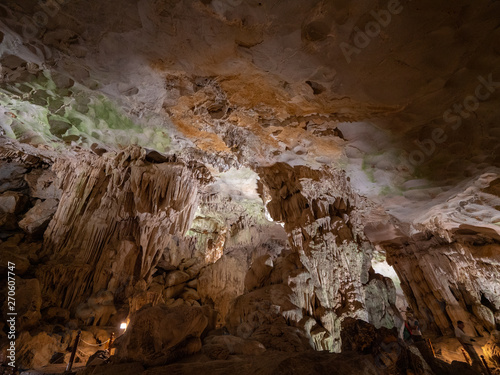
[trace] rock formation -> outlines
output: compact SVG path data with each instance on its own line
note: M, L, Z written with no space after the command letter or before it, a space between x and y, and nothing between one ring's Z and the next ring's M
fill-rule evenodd
M169 308L161 306L148 307L137 312L132 316L130 329L119 339L117 357L136 362L141 362L145 365L154 366L162 365L180 357L198 352L201 348L200 336L207 327L208 319L201 307L180 306Z
M498 333L500 326L500 180L498 90L500 54L498 18L500 2L481 0L474 3L398 0L353 2L318 0L267 1L239 0L110 0L106 2L78 0L5 1L0 6L0 272L12 281L0 285L0 350L3 363L9 346L9 291L15 283L16 366L22 370L66 363L80 329L81 341L75 360L84 365L97 350L106 350L112 333L117 337L108 364L86 369L84 373L248 373L324 373L449 374L470 371L468 365L439 349L435 358L427 341L403 342L402 337L406 308L418 319L423 336L438 345L452 338L457 321L462 319L492 368L498 367Z

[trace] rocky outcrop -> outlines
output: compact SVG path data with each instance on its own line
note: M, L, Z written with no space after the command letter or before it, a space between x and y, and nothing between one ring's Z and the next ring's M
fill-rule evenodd
M20 242L23 238L23 234L19 234L10 237L8 241L3 242L0 246L0 260L3 262L0 268L5 275L8 271L8 261L13 262L16 266L16 274L20 276L24 275L29 269L31 265L29 258L31 257L28 255L41 246L30 246L26 244L19 246ZM28 250L27 247L31 247Z
M306 375L312 375L332 373L342 375L350 375L365 374L374 375L380 373L380 369L377 368L370 356L365 356L354 354L334 354L313 352L301 353L275 352L254 357L236 358L224 361L213 361L202 363L178 363L167 366L148 369L143 375L158 375L166 373L173 373L185 375L193 375L205 372L211 373L228 374L237 373L243 375L251 375L255 374L270 375L283 375L295 372Z
M500 368L500 331L495 330L491 334L489 339L485 346L482 347L485 356L495 367Z
M265 352L267 350L261 342L254 340L249 340L230 335L225 335L219 336L213 335L215 336L210 336L205 339L203 345L203 352L212 359L227 359L231 355L239 354L242 355L259 355Z
M0 163L1 169L2 171L0 175L0 192L4 193L10 190L18 190L22 189L26 187L26 183L23 177L27 171L27 167L23 163L18 161L14 162L5 160L1 160Z
M24 331L36 327L41 317L40 309L42 304L41 286L37 279L26 279L16 278L16 288L18 292L16 293L15 306L17 314L17 329L20 331ZM7 307L7 301L4 305L4 312L10 311Z
M451 241L432 234L415 236L400 244L389 244L385 246L389 262L399 275L402 287L409 303L423 324L424 331L435 332L446 335L453 333L457 320L463 320L466 326L465 330L470 336L486 335L494 329L500 322L495 319L495 313L500 309L498 277L500 276L494 249L498 246L495 241L473 231L469 230Z
M43 201L38 200L35 204L25 215L23 219L19 222L19 226L28 234L32 235L43 234L53 216L56 211L59 202L55 199L51 198Z
M138 311L132 316L129 328L121 338L116 342L117 348L116 356L122 361L136 361L148 366L156 366L171 362L181 357L198 352L202 345L200 337L206 328L209 320L205 314L210 313L208 308L189 307L185 306L179 307L168 307L159 305L152 307L146 307Z
M38 369L51 364L67 364L78 332L76 324L66 321L65 316L70 312L56 311L48 312L44 310L42 321L37 325L36 329L30 329L24 328L16 338L17 347L16 364L20 370ZM92 355L99 349L103 349L111 335L111 330L99 329L95 327L90 327L86 330L80 330L81 334L77 354L76 352L75 363L80 363L87 362L88 358ZM7 348L9 343L2 342L0 349L4 352ZM52 314L52 320L45 319ZM56 318L54 313L59 315Z
M83 160L59 161L52 169L57 173L62 194L59 206L44 236L44 254L50 256L50 263L38 269L37 274L43 286L43 293L48 296L47 304L73 309L87 296L102 289L121 292L120 299L126 297L128 287L140 280L149 280L163 252L167 248L173 234L186 232L193 218L197 197L197 181L189 169L181 163L152 164L145 161L145 153L136 147L114 155L98 158L89 155Z
M343 357L314 354L312 350L341 351L343 330L365 337L403 323L395 305L404 292L425 334L452 334L457 319L465 321L467 334L485 336L499 327L500 154L498 1L455 2L290 0L278 2L231 0L111 0L98 2L17 0L1 2L0 16L0 271L14 261L20 289L19 319L27 346L21 346L23 364L58 349L57 361L63 359L78 326L95 325L82 333L88 343L103 339L95 326L116 325L151 308L156 319L174 309L210 308L207 326L228 329L232 335L213 336L196 358L224 359L224 370L240 369L234 357L254 356L264 345L267 362L249 359L243 372L333 372L343 359L346 372L377 372L376 355L383 343L372 344L369 354L351 353ZM199 349L201 337L196 330L195 337L172 344L156 336L152 350L145 336L137 337L131 347L147 352L148 361L166 362ZM383 342L388 348L383 358L394 365L393 342ZM45 335L58 335L64 344L56 349ZM387 258L400 279L389 268L375 267ZM202 369L217 373L218 362ZM356 330L342 324L356 319ZM93 347L82 346L86 357ZM43 342L51 349L43 355ZM174 329L162 321L162 329ZM174 371L190 371L180 365Z
M29 188L29 195L34 198L46 200L47 199L52 199L59 200L61 196L62 192L57 183L57 177L55 172L51 169L35 169L24 175L24 178Z
M402 318L396 306L396 289L393 282L390 278L377 274L370 269L369 281L365 286L365 306L368 316L368 322L372 324L377 328L386 327L384 328L400 327L402 324Z
M13 248L4 243L9 242L9 237L17 237L19 243L26 233L28 238L36 241L43 233L54 212L57 205L56 197L47 202L43 199L38 200L32 195L28 184L25 179L29 175L33 175L32 182L36 182L37 178L46 172L50 159L41 152L34 152L29 147L17 149L11 144L0 138L0 163L2 171L0 175L0 240L5 242L0 244L0 251ZM46 186L42 184L38 189L41 197Z
M66 347L60 342L60 338L56 335L52 335L46 332L41 332L32 336L29 332L26 331L21 333L17 339L19 346L17 349L16 364L22 369L26 369L40 368L48 364L55 353L65 351Z
M302 318L302 311L296 304L296 298L289 286L282 284L270 285L248 293L235 299L232 305L227 321L228 328L239 336L246 338L251 337L255 331L265 325L271 325L274 323L286 323L286 319L297 321Z
M101 290L94 294L84 303L79 304L76 310L75 317L82 320L85 325L101 325L106 326L111 316L117 312L113 302L114 297L112 292L104 290Z
M23 211L23 210L26 205L27 201L27 197L21 193L12 191L6 191L0 195L0 213L7 214L18 214Z
M316 320L318 326L327 332L319 348L340 352L340 341L339 330L342 319L346 317L357 317L372 321L377 325L393 326L392 309L395 302L395 295L391 281L375 286L375 281L364 290L369 281L369 272L371 265L372 247L364 237L359 215L363 201L353 193L345 176L339 173L325 169L315 170L300 166L294 167L279 163L271 167L259 169L262 181L261 194L273 219L284 223L284 227L288 234L291 248L298 255L294 262L297 268L288 275L282 275L283 280L293 291L297 299L296 305ZM379 299L383 311L373 311L374 300ZM372 307L366 310L366 294ZM302 320L303 316L299 315L296 321ZM388 292L387 285L392 292Z
M203 304L213 307L219 314L219 324L224 324L231 304L235 298L241 295L244 290L244 278L247 270L244 263L240 259L229 256L224 256L216 262L206 267L200 274L198 281L198 290Z
M411 349L398 340L396 330L389 330L385 328L377 329L373 326L363 321L350 318L346 318L342 324L342 351L347 352L352 351L365 354L372 354L375 359L375 363L382 373L393 374L405 374L410 370L415 374L427 374L431 372L428 366L419 353L417 354L413 353Z
M87 368L80 373L83 375L133 375L142 374L145 370L141 363L137 362L132 363L119 363L103 366L92 366Z

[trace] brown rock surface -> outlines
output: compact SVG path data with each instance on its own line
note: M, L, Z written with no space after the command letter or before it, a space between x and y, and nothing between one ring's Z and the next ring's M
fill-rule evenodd
M180 271L173 271L169 273L168 273L165 279L165 285L166 287L170 287L178 285L184 283L190 279L190 275L184 272Z
M272 259L270 255L265 255L258 258L253 262L251 267L247 273L245 277L245 291L251 291L260 287L263 286L264 281L268 278L273 268L273 263Z
M24 208L27 202L26 196L20 193L8 191L0 194L0 213L4 213L17 214L21 212Z
M485 357L494 365L492 366L500 367L500 331L494 330L491 334L489 339L485 346L482 347Z
M65 308L75 308L85 295L90 296L91 292L111 287L113 291L126 288L129 284L149 278L172 234L185 232L192 218L196 196L197 184L189 170L180 163L149 164L142 161L144 156L139 149L130 149L107 159L96 159L89 156L85 163L80 164L75 160L61 163L54 167L63 191L58 209L44 236L44 253L49 255L54 266L40 267L38 274L44 288L44 293L52 298L61 295L61 291L67 288L64 299L50 302ZM66 243L71 243L71 249L67 248ZM125 180L120 177L124 172Z
M49 357L40 347L53 335L62 341L57 360L62 360L79 327L87 341L95 343L132 318L125 358L144 352L149 365L188 358L164 371L188 372L317 373L404 373L403 365L424 356L435 373L468 373L466 363L443 364L420 345L399 351L391 327L402 328L402 314L408 305L418 319L425 338L451 339L457 320L465 321L466 333L481 341L500 328L500 95L499 1L447 1L211 0L151 0L65 1L3 0L0 11L0 272L9 261L16 263L22 335L33 344L21 347L24 364ZM207 317L206 329L237 336L217 339L202 350L202 311ZM240 354L243 340L257 340L268 349L260 355ZM313 351L340 352L344 344L360 348L367 337L369 354L347 353L337 356ZM192 315L194 327L184 320L180 310ZM170 327L165 320L169 315L178 325ZM85 359L93 346L82 346ZM346 333L360 336L354 342Z
M9 261L15 264L15 274L22 276L30 267L30 263L28 259L24 256L17 253L20 249L16 247L14 248L6 246L1 246L4 244L0 244L0 263L1 261L0 270L7 276L8 268Z
M14 298L15 302L15 312L17 313L16 320L16 327L19 332L27 331L31 328L36 327L41 317L40 309L42 305L41 287L39 281L36 279L23 279L16 277L15 290L15 294ZM7 317L6 313L9 312L7 300L6 300L3 307L5 317Z
M117 348L116 356L122 360L140 362L148 366L165 364L181 357L195 353L201 349L201 343L200 336L207 326L208 320L201 308L184 306L170 307L159 305L154 307L146 307L136 312L132 317L128 328L124 335L116 342Z
M36 198L45 200L48 199L54 199L59 200L62 192L58 186L57 187L56 174L50 169L36 169L25 175L25 179L30 190L30 196Z
M144 373L144 368L141 363L136 362L134 363L121 363L103 366L93 366L86 369L80 372L81 375L136 375Z
M216 350L220 353L215 357L220 357L222 352L227 351L228 354L258 355L264 353L266 349L263 344L255 340L248 340L238 337L230 335L224 335L220 336L210 336L205 339L203 347L204 352L208 352L210 357ZM220 349L221 347L225 350Z
M420 353L416 354L402 342L398 341L396 329L392 330L384 328L377 329L373 326L363 321L350 318L346 318L342 324L342 351L351 351L366 354L373 354L377 367L385 373L403 374L410 370L412 373L421 374L429 373L430 369L421 356Z
M57 209L58 201L54 199L48 199L43 201L39 200L35 203L34 207L29 210L25 215L23 219L19 222L19 226L27 233L32 235L34 234L41 233L45 230Z
M224 323L232 301L244 291L244 280L246 269L237 258L229 256L224 256L216 262L206 267L201 273L198 279L199 281L198 292L202 301L206 304L213 304L214 309L218 311L220 315L220 321Z
M239 358L234 360L214 361L206 363L182 363L161 367L149 369L143 375L157 375L166 373L185 374L199 374L201 373L232 374L236 373L244 375L259 374L268 375L297 373L315 375L332 373L342 375L352 375L356 374L371 375L378 375L380 371L373 362L373 359L367 356L318 353L293 353L276 352L253 357L245 357L243 360Z
M40 368L48 364L54 354L65 349L56 335L51 335L45 332L41 332L33 336L26 331L20 334L16 342L18 343L17 350L16 363L20 368L27 369Z
M340 351L339 323L346 317L357 317L372 321L377 325L394 326L393 313L394 298L388 291L394 286L382 283L376 292L368 283L372 252L371 246L364 236L360 219L361 209L365 203L362 199L352 192L349 182L343 174L327 170L318 171L303 167L292 167L279 163L260 171L263 183L261 190L264 200L270 200L267 207L275 220L284 221L292 249L299 255L300 260L296 260L297 268L282 278L291 288L297 297L297 306L304 309L320 323L327 331L326 342L319 345L329 350ZM296 316L297 323L303 316ZM367 303L372 305L367 311ZM375 312L374 305L380 310Z
M418 318L426 323L426 330L447 334L452 333L458 320L464 321L466 325L466 331L469 335L486 334L495 328L494 312L500 307L499 292L499 285L494 280L497 270L495 256L489 257L477 257L478 248L490 246L486 244L477 246L470 244L462 244L460 240L450 243L444 239L432 236L428 239L413 240L407 245L387 246L388 259L400 276L403 289Z

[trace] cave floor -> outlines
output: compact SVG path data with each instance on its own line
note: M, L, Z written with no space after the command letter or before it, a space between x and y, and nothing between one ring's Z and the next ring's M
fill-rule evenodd
M378 374L384 371L377 359L370 356L348 352L340 354L314 351L295 353L269 351L259 356L239 355L231 355L227 360L209 360L204 354L195 354L172 364L145 369L138 363L130 363L112 364L87 368L83 363L76 363L73 367L73 372L79 375L107 375L111 374L124 375L140 374L145 375L176 374L232 374L236 373L240 375L251 374L283 374L290 370L297 371L302 374L318 374L331 373L348 375L353 374ZM437 337L432 342L437 358L450 363L454 361L465 362L459 342L453 337ZM39 369L26 371L22 375L48 375L65 373L66 364L52 364ZM476 351L479 355L483 354L481 347L486 344L488 337L477 337ZM496 369L489 363L492 373L496 374L500 369Z

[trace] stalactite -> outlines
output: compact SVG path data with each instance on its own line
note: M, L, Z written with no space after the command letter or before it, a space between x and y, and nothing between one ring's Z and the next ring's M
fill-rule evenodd
M500 309L500 291L497 281L500 277L497 262L492 256L481 257L474 254L480 254L482 246L491 246L498 249L497 244L475 245L476 241L481 244L480 238L473 238L464 243L460 236L450 236L451 241L437 236L424 236L418 234L403 241L403 246L389 243L384 245L388 255L388 260L400 277L404 289L410 304L419 318L424 322L428 331L445 335L453 333L455 324L459 320L466 322L466 328L470 335L486 334L495 328L496 315ZM488 306L484 305L480 295L490 295Z
M298 276L287 281L297 295L298 305L308 311L313 298L322 308L313 310L315 317L328 331L328 335L320 334L321 338L316 340L319 350L327 345L330 350L340 351L340 335L335 329L345 317L353 317L367 320L371 319L365 306L364 286L367 282L372 250L364 236L360 218L360 211L363 207L363 202L349 187L342 172L327 169L313 170L303 166L293 167L280 163L258 170L262 183L260 190L263 196L270 198L267 208L274 219L284 222L291 247L299 256L304 268L303 278Z
M60 179L63 192L58 209L45 234L43 255L50 256L51 262L59 263L57 272L50 268L40 269L44 292L67 288L66 298L57 304L73 308L86 296L102 288L108 288L112 278L114 289L131 281L122 274L134 274L134 269L124 270L118 274L109 268L117 256L116 251L122 241L132 239L143 253L140 263L139 277L148 280L172 235L185 233L191 224L197 204L198 182L191 171L182 163L151 164L145 161L140 149L132 147L119 153L114 157L107 155L100 157L88 155L82 160L59 160L53 167ZM79 268L86 270L85 277L72 278L71 273ZM136 261L131 261L131 267L135 267Z

